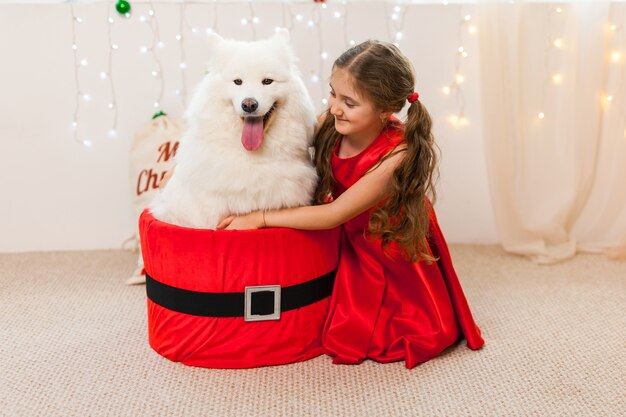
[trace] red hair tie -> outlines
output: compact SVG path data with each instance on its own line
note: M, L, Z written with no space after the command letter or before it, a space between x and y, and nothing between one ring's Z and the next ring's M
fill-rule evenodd
M414 92L408 96L407 99L409 103L413 103L414 102L419 98L419 94L416 92Z

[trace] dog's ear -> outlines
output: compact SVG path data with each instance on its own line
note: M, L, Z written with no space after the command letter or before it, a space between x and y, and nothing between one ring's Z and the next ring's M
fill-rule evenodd
M281 28L277 27L275 30L275 35L274 33L273 39L279 40L283 42L288 45L289 45L290 41L290 32L285 28Z
M209 47L211 51L215 50L224 40L222 37L215 32L211 30L207 30L207 40Z

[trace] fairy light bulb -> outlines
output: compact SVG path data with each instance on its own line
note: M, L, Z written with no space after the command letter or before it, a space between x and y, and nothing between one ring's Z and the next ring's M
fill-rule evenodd
M621 60L622 54L618 51L613 51L611 54L611 58L612 62L618 62Z
M539 112L541 113L538 113L538 118L542 120L543 119L545 118L545 114L543 112Z
M116 44L112 44L111 47L113 50L118 50L119 48L120 47Z
M354 46L356 43L356 41L354 40L350 40L349 42L350 46Z
M83 19L79 17L75 17L75 21L80 24L84 23L83 22Z
M324 106L328 105L328 100L325 98L324 97L321 101Z
M470 27L469 25L468 32L471 34L475 34L477 31L477 27L473 25L471 25Z
M393 20L397 20L399 19L399 15L397 13L393 13L391 16L392 21Z
M80 64L80 65L84 67L88 65L88 61L85 59L81 59Z
M93 144L93 142L89 139L85 139L81 141L84 146L87 147L91 147Z
M611 102L613 101L613 96L609 95L606 96L606 101L610 103Z
M152 71L151 74L152 76L157 77L158 77L159 74L158 71Z
M328 59L328 53L326 52L322 52L321 55L321 59L324 60Z
M155 109L160 107L160 103L158 102L154 102L153 106Z
M82 95L82 97L85 102L90 102L92 100L92 96L86 93Z
M469 15L465 15L464 18L465 21L468 22L471 20L471 15L467 14Z
M140 49L140 53L143 54L147 53L148 52L148 48L146 46L142 46L138 49Z
M303 16L301 14L297 14L296 16L296 20L298 21L302 21L303 20Z
M78 48L76 44L73 44L72 47L72 48L75 52Z
M180 68L184 70L185 68L186 70L187 66L185 62L181 62L179 65Z
M563 9L561 7L557 7L556 9L555 7L555 12L558 13L562 13Z
M254 24L258 24L260 21L260 19L259 18L255 16L252 20Z
M107 78L108 76L106 72L102 71L99 75L102 80L108 79Z
M339 11L335 11L334 13L334 17L338 19L341 18L341 13Z
M402 10L401 9L400 6L395 6L394 9L395 12L398 13Z
M463 75L459 74L457 74L455 78L457 84L461 84L463 83L465 78L464 77Z
M396 40L400 41L401 40L403 39L403 33L401 32L397 32L395 36L396 36Z
M165 47L165 43L163 41L159 41L158 43L157 41L157 47L162 49L163 48Z
M449 95L451 91L451 88L448 86L446 86L442 88L442 92L446 95Z
M311 77L311 81L315 83L319 82L320 79L318 75L317 74L313 74Z
M248 24L248 20L246 18L242 18L241 20L241 24L245 26L246 25Z
M145 23L147 20L146 16L142 15L139 18L140 22Z
M556 48L562 48L563 44L563 40L559 38L559 39L554 40L554 42L553 43Z
M561 84L563 79L563 75L559 73L555 73L557 74L553 74L552 79L552 81L556 84Z
M111 138L115 138L117 135L117 131L114 129L110 129L108 133L108 136Z
M314 28L315 24L313 20L309 20L307 23L308 27L312 28L313 26Z
M181 34L177 34L175 37L175 39L179 41L182 40L182 36Z

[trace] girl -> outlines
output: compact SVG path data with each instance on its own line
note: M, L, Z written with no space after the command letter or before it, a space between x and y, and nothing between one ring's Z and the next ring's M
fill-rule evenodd
M335 61L331 76L329 106L315 135L315 163L321 178L314 198L318 205L297 208L256 212L243 216L225 218L217 229L253 229L265 227L287 227L301 229L327 229L343 224L342 251L328 316L323 331L323 341L326 352L334 358L333 363L357 364L368 358L381 362L405 360L407 369L432 358L464 336L470 349L479 349L484 343L479 329L475 324L450 258L447 246L427 195L434 195L433 178L436 160L430 117L414 91L414 76L409 60L393 44L370 40L350 48ZM408 100L409 104L406 126L392 115L400 111Z

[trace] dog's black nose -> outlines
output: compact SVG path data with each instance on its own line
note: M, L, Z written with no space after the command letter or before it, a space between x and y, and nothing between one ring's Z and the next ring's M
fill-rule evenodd
M247 98L242 101L242 108L245 112L250 113L255 112L258 107L258 103L255 99L249 98Z

